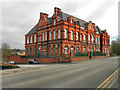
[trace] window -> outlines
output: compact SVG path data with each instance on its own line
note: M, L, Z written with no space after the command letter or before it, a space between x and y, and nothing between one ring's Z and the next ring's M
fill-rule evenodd
M86 42L86 35L84 33L84 42Z
M90 33L89 35L88 41L90 44L91 35L90 37Z
M71 30L71 40L73 40L73 30Z
M28 48L26 48L26 53L28 56Z
M94 52L94 48L92 48L92 52Z
M38 49L38 53L40 54L40 46Z
M67 54L68 54L68 46L66 44L64 48L64 53Z
M81 26L80 28L83 29L85 28Z
M44 55L44 51L42 51L42 55Z
M100 38L98 38L98 44L100 44Z
M91 52L91 48L89 46L89 52Z
M78 40L78 32L76 32L76 40Z
M32 43L32 36L30 36L30 43Z
M74 51L74 49L72 45L70 49L71 53L75 52Z
M45 33L45 40L47 40L47 30Z
M27 45L29 42L29 37L27 37Z
M42 32L42 41L44 41L44 32Z
M65 27L65 38L67 38L67 29Z
M38 36L38 41L41 41L41 36Z
M94 36L92 36L92 44L94 44Z
M34 44L36 41L36 35L34 35Z
M103 40L103 46L104 44L104 38Z
M79 47L77 45L76 50L76 52L79 53Z
M86 47L84 47L84 53L86 53Z
M71 23L73 23L73 20L71 18Z
M53 47L53 54L56 54L56 48L54 44Z
M53 20L53 25L56 25L56 19Z
M32 55L32 47L30 47L30 55Z
M49 40L51 40L51 31L49 31Z
M98 42L98 40L96 36L96 45Z
M82 52L82 46L81 48L81 54Z
M60 45L58 45L58 54L60 54Z
M51 54L51 46L49 46L49 54Z
M36 47L34 47L34 55L36 55Z
M97 53L97 49L96 47L96 51Z
M89 27L92 28L92 26Z
M83 37L81 33L80 37L81 35L81 43L82 41L82 37Z
M47 55L47 51L45 51L45 55Z
M54 34L56 34L54 29L53 31L53 39L55 39L56 35Z
M58 39L60 39L61 35L60 28L58 30Z

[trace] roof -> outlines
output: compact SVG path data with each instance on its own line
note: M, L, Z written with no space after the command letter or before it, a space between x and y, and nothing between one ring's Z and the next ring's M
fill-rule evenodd
M36 32L36 24L35 26L25 35L35 34Z

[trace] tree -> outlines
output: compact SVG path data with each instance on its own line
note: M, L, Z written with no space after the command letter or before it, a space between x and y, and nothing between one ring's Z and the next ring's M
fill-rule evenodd
M8 55L9 57L10 54L10 45L7 43L2 43L2 60L5 61L6 61Z

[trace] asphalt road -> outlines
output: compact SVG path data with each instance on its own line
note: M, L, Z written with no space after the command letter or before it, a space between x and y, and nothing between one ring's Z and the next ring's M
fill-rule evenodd
M6 75L2 77L2 87L5 88L95 88L97 87L118 68L118 58L116 57L112 57L114 58L108 58L92 60L83 61L70 64L58 64L48 65L45 67L39 70L35 71L20 73L16 74ZM118 88L118 85L115 84L114 86L116 86L113 88Z

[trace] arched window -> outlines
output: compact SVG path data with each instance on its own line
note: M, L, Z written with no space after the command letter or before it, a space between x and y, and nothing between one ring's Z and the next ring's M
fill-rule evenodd
M86 47L84 47L84 53L86 53Z
M53 54L56 54L56 48L54 44L53 47Z
M94 44L94 34L92 37L92 44Z
M65 33L65 38L67 38L67 29L65 27L64 35Z
M71 30L71 40L73 40L73 30Z
M30 55L32 55L32 47L30 47Z
M81 36L80 40L81 38L81 43L82 41L82 37L83 37L81 33L80 38Z
M29 37L27 37L27 45L29 42Z
M97 49L96 47L96 51L97 53Z
M58 54L60 54L60 45L58 45Z
M47 30L45 33L45 40L47 40Z
M51 31L49 31L49 40L51 40Z
M91 48L89 46L89 52L91 52Z
M44 41L44 32L42 32L42 41Z
M61 35L60 28L58 30L58 39L60 39Z
M91 35L89 34L88 42L90 43Z
M76 52L79 53L79 47L77 45L76 50Z
M76 40L78 40L78 30L76 33Z
M30 36L30 43L32 43L32 36Z
M34 55L36 55L36 47L34 47Z
M67 54L68 54L68 46L66 44L64 48L64 53Z
M86 42L86 35L84 33L84 42Z
M34 35L34 44L36 41L36 35Z
M53 39L57 38L56 37L56 33L54 29L53 31Z
M51 45L49 45L49 54L51 54Z
M74 51L74 49L72 45L70 48L71 53L75 52Z

